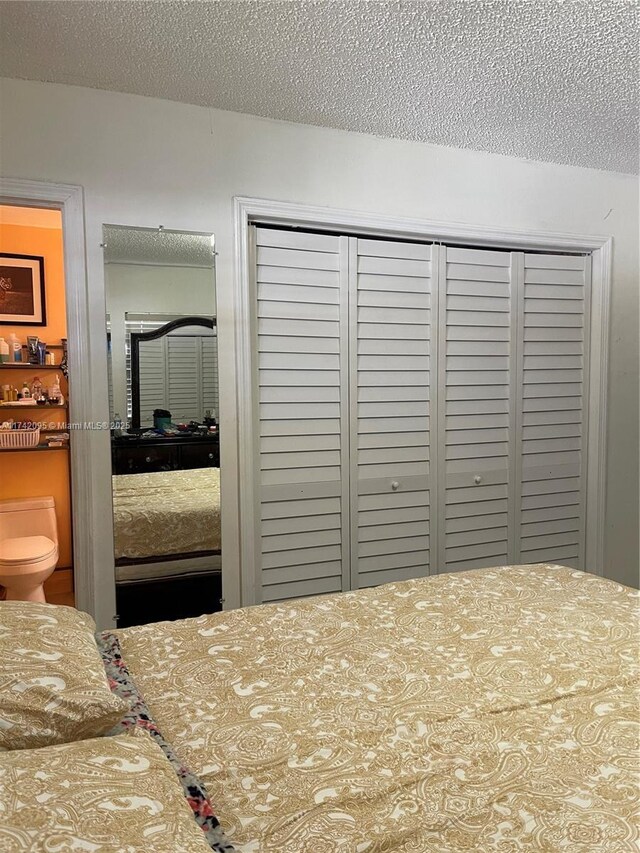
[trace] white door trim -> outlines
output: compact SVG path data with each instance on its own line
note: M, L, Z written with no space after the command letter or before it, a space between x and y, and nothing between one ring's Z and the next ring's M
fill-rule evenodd
M31 207L41 207L60 210L62 214L70 392L68 418L71 423L87 424L94 421L91 396L91 363L89 334L88 289L86 266L83 190L80 186L0 177L0 203ZM104 524L96 503L97 497L94 490L92 460L100 432L90 429L78 429L73 432L70 445L74 580L76 607L91 613L100 627L114 625L115 603L115 582L105 583L98 578L99 556L94 551L92 531Z
M391 217L374 214L245 197L235 197L234 202L236 264L235 269L235 311L236 327L241 333L236 335L239 469L238 488L241 604L248 605L256 602L255 592L260 582L255 558L256 548L255 509L257 498L253 467L254 441L252 399L244 390L252 387L253 367L252 336L246 332L251 326L252 260L248 237L249 224L257 223L403 238L527 250L562 251L591 253L593 260L590 367L587 499L587 569L602 576L604 568L608 353L612 247L612 237L540 231L525 231L419 219Z

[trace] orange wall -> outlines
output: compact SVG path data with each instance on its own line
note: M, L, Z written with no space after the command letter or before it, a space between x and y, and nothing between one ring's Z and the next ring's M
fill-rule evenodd
M24 344L28 335L36 335L48 344L60 344L61 338L66 337L66 312L61 214L56 211L43 211L20 208L14 209L0 206L0 251L19 254L44 256L47 326L20 326L0 325L0 336L7 338L13 331ZM70 480L69 454L66 450L39 453L19 452L0 453L0 499L51 495L55 498L60 545L59 567L72 567ZM25 380L30 383L37 374L45 385L51 385L56 375L60 376L63 394L67 395L62 375L49 371L38 372L38 366L31 366L21 370L3 372L0 365L0 384L20 384ZM61 421L67 416L64 410L28 410L28 415L0 409L2 419L25 417L34 420ZM60 362L61 350L55 350L56 362ZM39 227L44 222L55 227Z
M57 218L59 224L57 228L8 224L6 220L10 214L6 213L6 207L0 206L0 251L19 254L44 256L44 269L46 300L46 326L22 326L0 325L0 335L6 338L13 332L25 343L27 335L37 335L47 343L60 344L61 338L66 337L66 313L61 215L59 211L47 211L48 215Z
M0 499L52 495L55 500L60 552L58 568L72 566L69 472L69 454L66 450L39 453L19 452L3 452L0 462Z

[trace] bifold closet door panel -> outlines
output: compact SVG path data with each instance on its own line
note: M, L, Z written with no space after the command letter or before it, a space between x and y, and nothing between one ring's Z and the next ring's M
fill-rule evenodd
M430 410L431 340L431 246L385 240L349 239L351 429L350 433L351 541L351 586L357 588L428 575L430 560Z
M509 498L513 499L512 428L515 424L511 365L514 343L514 325L512 287L512 257L509 252L442 247L440 264L438 418L439 542L438 571L455 571L506 563L513 550L513 511Z
M256 380L257 384L256 455L259 465L260 557L262 600L266 602L341 590L348 585L348 343L346 262L348 238L317 234L256 228Z
M523 341L521 355L518 360L519 414L518 434L521 477L517 525L518 530L517 559L522 562L555 562L584 569L586 455L588 396L588 351L590 291L590 257L526 254L524 258L524 287L519 319L519 339Z

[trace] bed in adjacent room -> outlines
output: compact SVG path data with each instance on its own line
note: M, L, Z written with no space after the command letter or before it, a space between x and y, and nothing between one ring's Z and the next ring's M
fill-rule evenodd
M203 780L224 829L240 853L437 853L543 851L618 853L638 850L638 592L609 581L560 566L539 565L492 568L406 581L354 592L242 609L175 622L158 623L116 631L125 664L159 729L185 763Z
M185 571L193 571L194 561L199 559L206 568L219 567L220 545L220 493L219 468L208 468L118 475L113 475L114 537L117 580L128 580L179 574L183 565Z

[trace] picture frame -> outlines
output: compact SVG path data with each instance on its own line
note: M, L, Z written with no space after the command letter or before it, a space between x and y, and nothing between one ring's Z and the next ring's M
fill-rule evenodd
M46 326L46 305L44 263L44 257L0 252L0 325Z

